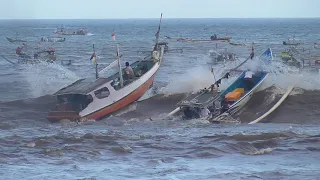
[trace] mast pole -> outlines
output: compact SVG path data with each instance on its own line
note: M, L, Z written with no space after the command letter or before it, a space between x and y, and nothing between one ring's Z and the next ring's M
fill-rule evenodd
M162 12L161 15L159 25L158 30L155 36L156 36L156 48L158 48L158 43L160 31L162 19Z
M117 55L118 63L119 71L120 85L122 89L123 86L123 77L121 64L120 57L120 52L118 44L116 41L116 39L114 31L113 31L112 35L111 35L113 39L116 44Z
M116 44L117 49L117 53L118 63L119 69L120 83L122 89L123 86L123 77L121 64L120 57L120 53L118 44Z
M98 71L98 64L96 60L96 57L94 57L95 59L95 72L96 74L95 75L97 80L99 78ZM94 56L96 56L95 52L95 48L93 43L93 46Z

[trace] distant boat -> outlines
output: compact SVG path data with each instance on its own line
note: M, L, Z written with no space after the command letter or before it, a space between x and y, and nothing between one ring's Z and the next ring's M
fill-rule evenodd
M298 41L297 42L294 35L292 39L288 38L288 41L283 41L282 45L283 44L284 45L289 45L296 46L302 44L304 44Z
M236 59L236 54L234 53L229 52L225 50L226 51L220 51L220 52L212 50L209 51L210 57L212 57L214 61L214 62L218 62L233 61Z
M2 56L5 60L12 64L37 64L42 62L46 62L51 63L55 62L57 57L56 58L55 51L56 50L48 48L50 49L48 49L42 50L35 53L34 53L33 57L25 53L23 53L19 54L17 60L11 60L7 58L4 56Z
M247 45L243 43L239 43L229 42L230 45L237 46L245 46Z
M67 38L57 37L42 37L40 41L43 42L64 42L66 39Z
M232 37L228 37L218 38L216 34L215 34L209 38L211 39L209 40L216 41L222 41L220 40L224 41L228 41L229 42L231 38L232 40Z
M12 43L19 42L27 42L27 41L19 39L15 38L17 39L11 39L13 38L6 37L7 40Z
M303 44L298 42L293 42L287 41L289 42L283 41L283 45L296 45L294 46L298 45Z
M62 28L57 28L57 29L54 33L54 34L61 35L86 35L88 34L88 30L86 28L75 30L70 30L72 29L66 30L65 28L61 27Z
M225 37L227 38L223 38L209 39L203 39L205 40L201 39L195 39L181 38L177 39L177 41L182 42L213 42L217 41L224 42L229 42L231 38L232 37Z
M170 49L167 42L159 42L158 45L160 46L164 46L164 53L182 53L183 51L183 49L182 48L178 49ZM137 51L137 52L142 54L147 53L153 53L150 51Z
M217 41L224 42L229 42L232 37L228 37L218 38L215 36L211 36L210 39L198 39L182 38L174 38L167 36L165 37L168 39L170 39L175 40L179 42L213 42Z

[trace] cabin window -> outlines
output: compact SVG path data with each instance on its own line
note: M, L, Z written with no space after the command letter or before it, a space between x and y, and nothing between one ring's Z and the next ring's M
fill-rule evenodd
M94 91L95 96L99 99L105 98L109 96L110 94L110 92L107 87L104 87L96 91Z

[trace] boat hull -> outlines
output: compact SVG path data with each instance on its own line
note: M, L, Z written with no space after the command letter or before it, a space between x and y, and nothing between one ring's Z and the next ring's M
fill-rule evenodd
M12 43L19 42L25 42L27 41L16 39L11 39L13 38L6 37L7 40Z
M49 113L47 117L48 120L53 123L59 122L64 119L67 119L71 121L75 121L81 118L79 114L77 113L79 112L73 111L53 111Z
M131 93L120 100L109 106L103 108L99 110L88 115L84 116L84 118L97 120L102 118L125 107L139 99L141 97L142 97L145 92L152 86L154 79L155 75L152 76L152 77L139 87Z
M72 121L76 121L82 119L91 119L98 120L111 114L112 113L117 111L125 107L139 99L152 85L154 80L155 75L152 76L152 77L138 88L131 93L120 100L114 103L99 110L84 116L80 116L78 112L72 111L53 111L48 114L47 119L51 122L53 123L58 122L63 119L67 119Z
M267 77L268 73L264 72L257 72L257 76L253 77L254 85L252 88L248 89L246 86L244 79L244 71L226 90L220 93L215 92L213 93L207 90L200 92L195 95L191 95L186 98L179 103L178 104L179 107L187 111L183 111L185 119L196 118L200 116L198 110L205 108L211 109L213 113L213 117L208 117L208 121L214 119L218 117L222 114L226 112L231 115L235 114L238 111L250 100L255 92L257 92ZM227 106L229 106L227 110L222 112L222 109L216 108L216 102L221 102L228 93L231 92L239 88L244 89L244 94L240 96L238 100L234 101L229 101Z
M252 89L248 92L241 98L231 106L230 107L227 112L232 115L239 111L252 97L259 89L263 83L266 78L267 78L268 74L267 74L259 81L260 82L256 84L253 89Z

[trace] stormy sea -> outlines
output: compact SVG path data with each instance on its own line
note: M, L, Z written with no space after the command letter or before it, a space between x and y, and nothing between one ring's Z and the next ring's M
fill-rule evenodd
M170 49L183 49L182 52L166 52L152 88L142 99L98 121L80 124L72 122L51 123L46 119L47 113L57 104L53 93L81 78L95 78L95 68L90 59L94 43L100 70L116 59L116 47L110 35L114 31L119 44L122 63L126 61L133 62L146 56L143 51L151 51L160 19L79 20L0 20L0 175L1 179L11 180L22 179L91 179L120 179L143 179L167 180L186 179L190 180L203 179L285 179L312 180L320 178L320 87L320 75L317 71L299 70L295 67L283 64L279 54L287 49L282 43L292 37L301 42L300 49L311 50L306 53L317 55L314 45L320 38L320 19L168 19L164 18L161 26L160 39L167 42ZM236 116L242 123L228 123L214 124L202 119L185 120L178 116L163 118L189 93L195 92L214 83L215 79L221 78L227 70L232 68L247 58L254 44L256 57L239 68L243 70L255 67L257 58L268 48L272 49L274 62L263 68L270 72L260 89ZM11 43L5 37L22 39L26 41L26 52L33 54L38 46L55 48L57 59L54 63L21 64L7 61L17 62L16 49L23 43ZM65 42L39 43L41 37L53 36L53 32L62 25L70 29L87 28L89 32L86 36L65 36ZM232 36L232 42L243 43L247 46L235 46L221 42L180 42L165 37L201 39L209 39L214 33L219 37ZM285 101L273 112L258 124L248 124L269 110L281 98L290 84L295 87ZM237 54L237 60L230 62L215 63L209 52L226 50ZM240 74L232 73L230 78L222 80L221 88L227 88ZM215 72L210 72L212 66Z

